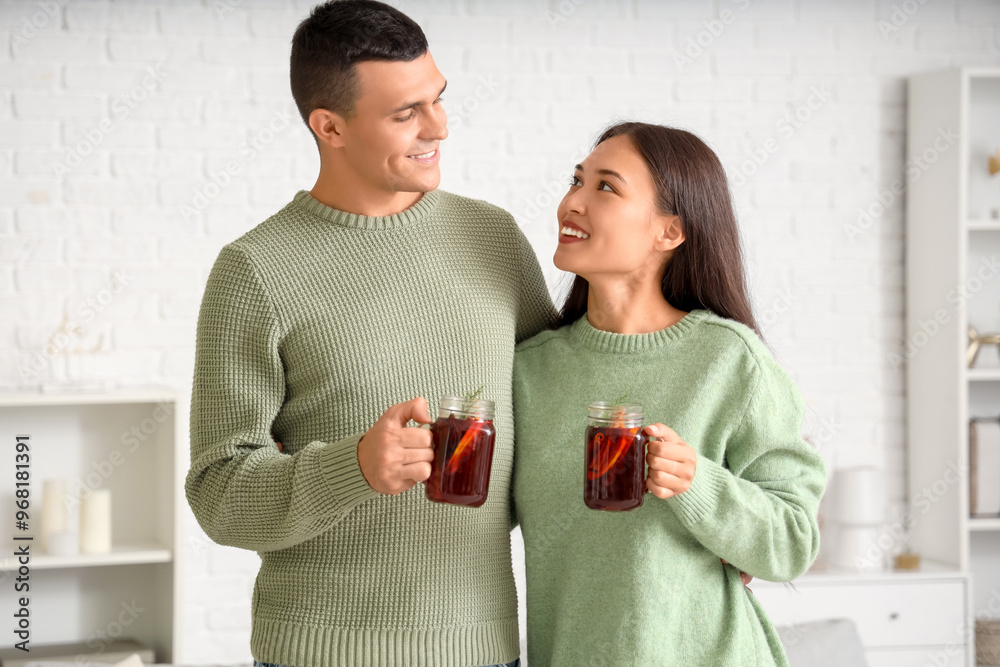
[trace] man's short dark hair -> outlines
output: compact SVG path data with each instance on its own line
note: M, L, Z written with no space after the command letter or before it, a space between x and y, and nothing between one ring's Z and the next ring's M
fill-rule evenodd
M299 24L293 36L290 63L290 78L291 90L300 114L307 125L310 113L317 108L327 109L346 118L354 114L360 94L355 63L373 60L410 62L423 55L428 49L426 37L418 24L398 10L384 3L373 0L331 0L313 8L311 15Z

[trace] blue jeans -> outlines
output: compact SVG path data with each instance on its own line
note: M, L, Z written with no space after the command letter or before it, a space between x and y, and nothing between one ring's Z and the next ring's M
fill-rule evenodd
M285 667L287 666L277 665L273 663L260 662L255 660L254 667ZM512 662L511 662L506 665L491 665L486 667L520 667L520 663L519 658Z

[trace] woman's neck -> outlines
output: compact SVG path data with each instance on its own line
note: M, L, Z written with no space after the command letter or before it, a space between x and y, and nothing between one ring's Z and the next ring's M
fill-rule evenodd
M675 324L687 314L671 306L664 297L658 283L643 281L639 283L621 279L609 279L607 280L589 280L587 317L591 325L597 329L614 333L629 334L641 334L659 331Z

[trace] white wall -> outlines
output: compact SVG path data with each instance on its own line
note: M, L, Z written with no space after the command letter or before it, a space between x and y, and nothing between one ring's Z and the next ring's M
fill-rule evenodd
M554 291L560 277L550 264L556 241L554 211L571 169L609 120L634 117L694 130L716 149L730 173L748 255L748 274L767 338L798 383L810 407L806 428L834 468L874 461L886 465L896 513L904 500L904 371L890 356L903 352L903 200L891 192L909 156L925 147L905 147L906 75L960 64L1000 64L1000 3L995 0L557 0L417 0L394 2L425 26L436 62L449 81L445 103L451 115L451 136L443 146L443 188L500 204L514 214L534 244ZM62 378L91 382L165 383L187 392L192 378L194 327L205 278L218 249L285 204L298 189L312 187L318 166L315 147L294 110L286 81L291 32L312 3L275 0L179 0L156 2L89 0L0 1L0 334L0 389L27 388ZM249 659L249 598L258 557L208 542L188 513L184 663ZM57 335L80 324L68 343ZM870 209L875 217L859 221L859 209Z

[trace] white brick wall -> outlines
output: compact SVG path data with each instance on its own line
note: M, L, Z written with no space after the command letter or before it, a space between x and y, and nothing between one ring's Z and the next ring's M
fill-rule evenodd
M394 2L425 26L435 59L450 83L445 97L453 132L443 147L443 188L497 203L514 213L537 249L554 293L561 275L550 264L556 241L553 214L568 172L608 121L624 117L674 124L697 132L718 151L731 176L747 250L749 278L767 337L808 399L808 426L834 468L876 459L889 468L895 512L904 502L903 375L887 362L903 336L903 203L899 197L866 234L851 241L845 231L863 208L905 175L905 76L955 64L1000 64L1000 1L986 0L400 0ZM285 0L0 0L0 310L0 389L26 388L51 379L56 362L37 376L20 377L18 362L41 351L49 335L124 269L131 280L88 326L89 341L106 332L105 350L80 361L81 380L166 383L187 392L191 379L195 319L207 271L219 248L285 204L297 189L312 187L318 166L314 144L296 114L288 91L287 58L291 33L312 2ZM184 652L179 662L248 660L249 606L257 555L211 544L187 514ZM292 122L272 133L267 127L284 112ZM226 185L219 175L234 161L239 169ZM829 91L829 100L807 105L816 89Z

